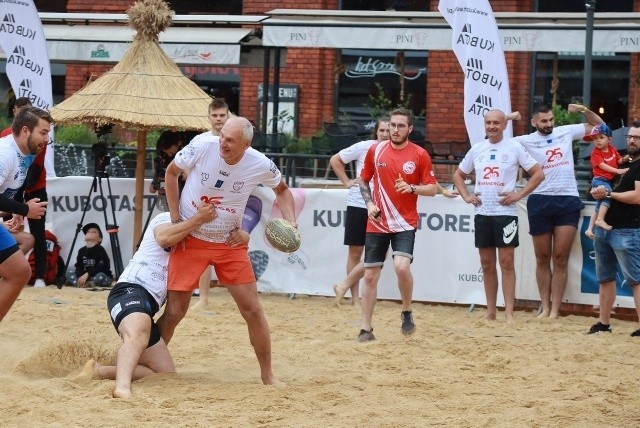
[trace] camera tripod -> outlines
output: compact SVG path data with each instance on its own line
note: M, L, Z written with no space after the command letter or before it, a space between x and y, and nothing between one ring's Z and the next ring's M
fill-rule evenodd
M104 169L96 168L93 176L93 180L83 211L81 219L77 224L75 234L65 265L65 271L69 270L69 264L77 238L83 226L85 216L91 204L91 195L99 190L101 198L105 205L103 210L105 231L109 234L114 268L114 278L118 278L121 274L123 270L123 265L119 240L118 235L119 226L117 224L110 183L108 174ZM102 178L106 178L108 194L106 199L103 189ZM109 223L107 212L107 205L111 208L113 222Z

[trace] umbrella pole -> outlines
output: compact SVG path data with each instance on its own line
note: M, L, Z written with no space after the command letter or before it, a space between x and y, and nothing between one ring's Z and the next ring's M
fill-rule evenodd
M137 153L136 160L135 181L136 185L135 189L134 208L134 226L133 247L132 254L136 253L136 247L135 243L139 242L142 229L144 186L146 158L146 144L147 130L139 130L137 138Z

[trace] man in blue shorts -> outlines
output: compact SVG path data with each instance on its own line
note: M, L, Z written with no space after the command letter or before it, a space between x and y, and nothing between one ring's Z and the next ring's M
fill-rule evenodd
M640 122L635 121L629 129L627 137L628 153L630 160L629 169L622 177L618 185L612 191L608 191L604 186L598 186L590 192L594 198L600 200L607 198L611 201L611 205L605 216L605 221L613 228L609 231L599 227L594 228L594 240L596 272L597 279L600 285L599 294L599 321L591 327L587 334L612 331L610 325L610 315L616 296L616 288L615 281L618 263L624 276L626 285L632 288L636 310L640 316L640 246ZM631 336L640 338L640 328L634 331Z
M537 130L533 133L516 138L531 155L542 167L545 176L544 180L527 199L528 218L536 259L536 277L541 300L542 309L539 317L557 319L567 282L569 256L577 231L581 211L584 205L580 199L575 178L572 142L583 138L594 126L603 122L599 116L582 105L568 104L568 112L579 112L584 115L588 123L561 126L554 128L554 117L550 106L539 106L534 109L531 124Z
M34 107L28 107L23 109L16 114L12 124L12 133L0 140L0 211L13 214L12 218L0 227L0 321L3 319L31 276L31 268L10 232L18 231L22 225L24 218L39 219L45 214L47 202L42 202L37 198L33 198L25 203L17 202L13 198L24 182L29 167L38 153L45 149L49 141L49 132L53 120L48 112Z
M172 224L169 212L161 213L152 220L144 235L139 248L123 272L107 298L107 306L113 324L123 341L118 351L116 366L102 366L92 359L86 364L83 372L97 379L115 379L116 383L112 394L114 398L131 398L131 382L154 373L175 372L173 360L153 318L167 298L167 269L170 248L184 239L193 230L216 217L215 209L212 204L202 204L194 215L182 222Z

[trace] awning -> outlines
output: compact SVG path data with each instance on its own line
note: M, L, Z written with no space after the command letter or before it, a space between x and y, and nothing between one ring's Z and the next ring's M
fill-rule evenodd
M124 26L93 26L43 25L43 29L46 37L50 61L55 62L93 62L116 63L120 61L129 44L133 40L134 30ZM253 29L233 28L189 28L171 27L159 35L160 45L167 55L179 65L236 65L240 63L240 41L251 33Z
M278 47L335 48L407 50L451 50L452 30L439 12L399 12L329 11L294 9L276 9L269 12L270 18L263 21L263 45ZM569 52L585 52L586 13L499 13L495 14L504 51ZM640 13L595 13L592 52L640 52ZM466 43L482 43L482 40L470 40Z

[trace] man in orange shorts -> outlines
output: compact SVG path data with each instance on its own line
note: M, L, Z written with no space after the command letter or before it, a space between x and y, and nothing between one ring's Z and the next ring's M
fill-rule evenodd
M158 323L162 337L168 344L177 325L187 312L193 289L197 287L198 279L204 270L213 265L220 284L226 286L247 324L251 343L254 348L261 370L261 377L264 384L280 384L271 371L271 343L269 327L258 298L256 281L248 254L249 234L241 229L243 214L248 198L255 187L262 185L273 188L276 195L276 201L285 219L295 225L294 204L293 196L274 163L261 153L250 147L253 135L253 126L246 118L235 117L229 119L223 127L219 138L208 134L201 134L175 156L167 168L165 178L166 194L172 222L179 222L194 215L199 205L204 201L216 206L216 218L194 230L170 255L168 271L168 298L165 310ZM182 194L178 197L178 177L184 170L189 172Z

